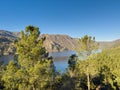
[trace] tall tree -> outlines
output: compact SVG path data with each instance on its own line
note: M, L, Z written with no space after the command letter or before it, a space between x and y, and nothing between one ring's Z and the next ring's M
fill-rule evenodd
M79 40L80 45L81 49L78 53L81 54L83 54L83 52L86 52L84 53L86 56L85 58L86 58L91 55L93 51L98 49L98 44L95 40L95 37L91 37L91 36L86 35L80 39ZM87 67L87 79L88 83L87 81L88 85L88 90L90 90L90 81L89 68L89 64Z
M27 68L31 66L33 67L36 62L38 61L42 61L42 59L44 55L46 52L45 48L43 47L43 43L44 39L40 38L42 39L39 38L40 32L38 27L31 26L27 26L24 33L24 31L22 31L21 35L22 33L21 37L22 36L20 40L16 43L17 52L19 56L18 57L18 61L21 66L25 68Z
M75 76L76 67L77 63L77 59L78 59L76 55L77 54L72 54L74 55L71 55L68 61L69 67L68 65L68 70L67 70L70 76L71 77Z
M91 55L93 50L97 50L98 48L98 44L95 40L95 37L91 37L91 36L86 35L80 39L79 40L80 48L79 52L80 54L84 52L85 52L87 56L90 56Z
M46 54L46 51L44 47L43 46L44 38L40 38L40 34L39 29L38 27L31 26L27 26L25 29L25 31L22 31L21 34L22 34L20 39L16 42L16 46L18 57L17 61L16 66L14 64L14 68L10 68L13 67L13 64L10 63L8 66L6 71L5 71L3 79L6 84L8 84L7 87L7 88L12 89L27 90L46 89L48 85L48 84L52 79L53 74L54 76L54 67L52 59L48 57L48 54ZM10 77L7 76L11 76L11 80L16 80L15 82L12 82L13 84L13 86L16 85L16 87L9 87L12 85L10 84L12 83L7 83L8 81L11 82L10 80L10 79L5 79ZM13 69L17 67L19 67L19 69L14 71ZM11 74L11 72L14 76L13 78ZM8 72L9 70L10 74ZM15 79L14 78L15 76Z

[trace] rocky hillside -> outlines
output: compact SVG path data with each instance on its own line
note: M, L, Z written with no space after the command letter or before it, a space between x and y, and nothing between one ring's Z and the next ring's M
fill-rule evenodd
M57 34L56 35L50 34L52 35L48 34L43 34L42 37L46 37L44 44L44 45L47 50L47 51L52 52L63 51L67 50L71 50L80 49L80 46L78 44L78 40L77 38L73 38L67 35L63 35ZM12 42L17 39L18 36L20 36L20 33L14 32L15 33L4 30L0 30L0 55L2 54L6 54L13 53L14 51L14 46ZM120 39L118 40L117 40L109 42L99 42L99 46L102 50L103 49L119 46L120 44Z
M48 51L53 52L58 51L71 50L76 50L74 49L79 48L78 43L78 39L73 38L67 35L58 35L60 34L53 35L43 34L42 36L46 37L46 39L44 43L44 45Z
M78 38L73 38L67 35L60 35L58 34L54 35L44 34L43 36L47 37L46 38L45 43L44 41L44 45L48 51L53 52L58 51L71 50L80 49L80 47L78 43ZM108 42L102 41L104 42L98 42L99 44L99 48L101 49L105 49L115 47L120 46L120 39L117 40Z
M42 34L41 37L45 37L46 38L44 44L44 46L48 52L56 52L68 50L74 50L79 48L78 43L78 39L74 38L71 37L67 35L63 35L57 34L56 35L52 34ZM19 34L21 33L14 32L13 34L18 37L22 36Z
M13 52L15 49L12 42L18 38L11 32L4 30L0 30L0 55L13 53Z
M11 42L15 40L17 38L16 35L15 35L11 32L4 30L0 30L0 42Z
M103 41L104 42L99 42L99 47L102 49L112 48L115 47L120 46L120 39L116 40L107 42Z

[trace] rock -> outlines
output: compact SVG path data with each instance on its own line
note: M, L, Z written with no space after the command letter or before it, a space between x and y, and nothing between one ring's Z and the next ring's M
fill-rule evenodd
M54 35L50 34L52 35L46 34L41 35L44 37L46 37L44 44L45 48L50 52L55 52L69 50L73 50L77 47L79 47L78 42L77 43L78 39L73 38L67 35L62 35L58 34Z

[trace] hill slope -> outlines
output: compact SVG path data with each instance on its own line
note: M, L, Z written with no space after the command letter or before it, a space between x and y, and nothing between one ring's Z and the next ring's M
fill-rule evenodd
M12 53L14 50L12 43L13 41L17 39L17 37L11 32L4 30L0 30L0 55L8 53Z
M102 49L106 49L114 47L120 46L120 39L118 39L118 40L106 42L105 41L101 42L99 42L99 47Z
M57 34L56 35L50 34L52 35L48 34L44 34L41 36L46 37L46 39L44 43L44 45L47 50L47 51L52 52L62 51L67 50L71 50L80 49L80 47L78 43L78 38L73 38L67 35L63 35ZM9 47L10 45L10 47L12 46L11 43L15 40L16 40L19 35L20 37L20 32L11 32L4 30L0 30L0 54L4 52L7 52ZM102 49L110 48L115 47L120 45L120 39L117 40L109 42L99 42L99 48Z
M80 47L78 43L78 38L73 38L67 35L60 35L58 34L54 35L50 34L52 35L46 34L42 35L46 37L45 43L44 41L44 45L48 51L52 52L57 51L71 50L80 49ZM118 46L120 46L120 39L117 40L108 42L102 41L104 42L98 42L99 44L99 48L102 49L106 49Z
M75 48L79 48L78 44L77 40L78 42L78 39L73 38L67 35L58 35L60 34L53 35L43 34L45 35L41 35L47 38L46 39L44 43L44 45L48 51L52 52L59 51L70 50L74 50Z
M0 42L10 42L14 41L17 37L11 32L4 30L0 30Z

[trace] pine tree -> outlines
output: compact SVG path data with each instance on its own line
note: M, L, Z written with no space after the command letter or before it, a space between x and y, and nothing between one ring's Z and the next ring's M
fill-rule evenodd
M44 47L43 46L44 38L40 38L40 34L39 29L38 27L31 26L27 26L25 30L21 32L21 38L16 43L16 47L18 56L17 63L13 64L14 63L9 63L9 64L3 75L3 79L5 83L5 88L11 89L28 90L45 89L47 90L48 87L46 86L49 86L50 81L52 81L52 77L54 74L54 67L52 59L48 58L48 54L46 54L46 51ZM14 74L14 78L13 76Z
M80 53L86 52L86 55L89 56L91 55L93 50L97 50L98 48L98 44L95 40L95 37L90 37L92 36L85 35L85 36L80 39L79 38L80 49L79 53L82 54Z
M37 61L41 61L42 63L42 59L44 55L46 52L45 48L43 47L43 43L44 39L40 38L39 40L40 31L39 33L39 28L32 26L27 26L24 33L22 30L21 36L22 36L20 40L16 43L16 45L18 56L18 62L23 68L27 68L35 66L34 65Z
M6 70L3 71L3 74L2 79L4 82L4 84L5 88L9 90L14 89L14 90L17 89L18 85L17 87L17 80L15 74L19 68L17 67L16 62L15 64L12 60L11 63L10 61L6 69Z

